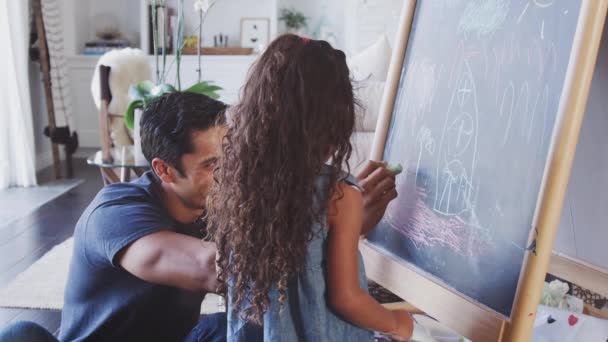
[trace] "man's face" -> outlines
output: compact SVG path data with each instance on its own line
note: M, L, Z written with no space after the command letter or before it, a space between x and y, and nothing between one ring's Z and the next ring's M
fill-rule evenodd
M213 172L219 159L221 152L221 142L226 132L226 128L222 126L217 126L204 130L194 130L191 136L193 149L192 153L184 154L181 158L183 170L182 176L175 179L174 189L185 206L190 209L203 211L208 193L213 181Z

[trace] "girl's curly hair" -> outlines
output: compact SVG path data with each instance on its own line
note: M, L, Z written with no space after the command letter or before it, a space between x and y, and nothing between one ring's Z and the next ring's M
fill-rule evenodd
M228 279L233 290L235 310L246 320L259 323L269 306L269 292L275 285L279 292L279 302L285 301L288 282L303 269L308 245L313 235L313 223L321 221L334 190L321 194L315 193L315 181L324 163L330 160L329 189L334 189L341 176L341 166L346 164L352 150L350 139L355 123L355 100L344 53L331 47L327 42L304 39L294 35L284 35L273 41L252 68L242 92L242 100L229 113L227 134L223 142L223 156L215 175L216 180L208 200L208 232L218 245L220 290L225 293ZM252 304L247 309L242 305L246 302Z

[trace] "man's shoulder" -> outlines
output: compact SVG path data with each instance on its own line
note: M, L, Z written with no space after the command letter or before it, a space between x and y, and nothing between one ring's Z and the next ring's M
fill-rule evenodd
M141 178L133 182L127 183L117 183L106 186L100 190L83 214L77 225L77 229L87 227L90 231L91 227L111 225L124 225L133 223L135 221L170 221L166 216L166 211L163 206L160 194L155 184L148 180ZM109 228L103 227L104 230Z
M116 205L124 205L144 203L149 203L156 206L161 206L161 200L157 185L152 175L148 173L144 173L141 178L129 183L124 182L111 184L106 186L99 191L92 203L95 207L100 207Z
M125 245L144 235L163 230L172 229L173 224L162 204L159 193L145 180L139 180L129 183L119 183L108 185L101 190L85 211L77 223L75 231L75 242L87 256L88 260L96 260L100 263L104 260L113 260L115 253Z

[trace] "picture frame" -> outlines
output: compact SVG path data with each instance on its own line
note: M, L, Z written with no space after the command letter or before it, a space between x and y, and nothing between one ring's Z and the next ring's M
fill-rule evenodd
M270 19L262 17L246 17L241 19L241 35L240 39L241 47L253 48L257 51L263 50L269 43L270 39Z

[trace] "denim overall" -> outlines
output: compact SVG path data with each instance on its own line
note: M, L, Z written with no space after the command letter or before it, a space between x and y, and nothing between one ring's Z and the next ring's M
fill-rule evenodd
M287 297L281 309L278 299L278 291L275 287L269 294L271 300L269 308L263 318L263 342L294 341L326 342L345 341L365 341L369 342L374 340L373 332L354 325L338 317L328 306L326 286L327 230L326 224L321 225L316 222L313 230L317 232L309 243L304 270L296 277L289 282L287 290ZM231 291L229 286L228 297L228 341L244 341L261 340L261 327L257 334L252 334L250 324L244 329L245 324L233 309ZM324 193L328 190L329 174L329 168L325 167L317 179L315 186L318 193ZM359 286L367 292L367 284L362 257L358 252ZM344 182L359 187L354 178L350 174ZM314 205L321 205L316 199ZM320 222L327 222L324 216Z

